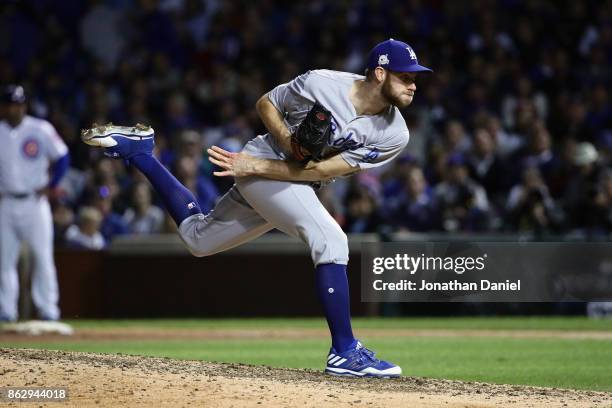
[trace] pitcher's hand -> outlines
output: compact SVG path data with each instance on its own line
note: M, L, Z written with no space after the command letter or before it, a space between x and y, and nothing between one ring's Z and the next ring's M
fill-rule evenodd
M223 169L223 171L217 171L213 173L216 176L222 177L226 176L241 177L252 175L254 174L255 163L258 159L245 153L233 153L216 146L213 146L207 150L210 161Z

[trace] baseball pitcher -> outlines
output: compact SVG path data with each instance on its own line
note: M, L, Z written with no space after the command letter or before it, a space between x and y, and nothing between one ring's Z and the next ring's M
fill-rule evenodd
M310 71L285 84L280 85L261 97L256 106L258 113L269 132L250 141L240 153L231 153L215 146L208 150L212 162L222 168L214 175L235 177L235 184L210 213L204 215L192 193L182 186L152 155L154 131L150 128L138 125L134 127L101 126L82 131L84 143L105 148L106 155L126 160L143 172L163 199L166 207L179 227L179 233L185 244L195 256L208 256L244 243L274 228L300 239L308 245L315 268L317 292L325 312L332 339L332 346L328 355L325 372L332 375L353 376L395 377L401 375L401 367L378 359L354 337L350 323L349 294L346 267L349 258L347 236L319 201L312 184L385 164L397 156L408 143L409 132L399 110L411 103L416 89L415 80L418 72L432 72L419 64L415 52L406 43L390 39L375 46L370 53L365 76L327 70Z

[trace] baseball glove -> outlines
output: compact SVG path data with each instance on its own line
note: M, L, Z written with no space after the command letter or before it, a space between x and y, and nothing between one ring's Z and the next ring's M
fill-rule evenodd
M316 102L291 137L291 144L294 157L299 161L303 161L310 158L316 161L323 160L323 150L327 143L331 127L331 112L317 102ZM304 149L310 155L304 154Z

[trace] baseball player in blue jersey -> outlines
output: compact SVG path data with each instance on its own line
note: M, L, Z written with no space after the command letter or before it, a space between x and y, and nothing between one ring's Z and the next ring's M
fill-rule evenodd
M67 147L49 122L26 114L26 99L23 87L12 84L3 89L1 105L2 113L0 124L0 140L2 144L0 151L0 321L15 321L18 317L18 283L17 264L21 243L25 242L29 245L33 258L32 283L32 299L40 318L44 320L57 320L60 316L58 305L59 294L53 255L53 226L50 206L46 194L54 190L70 165Z
M222 169L214 175L235 177L235 184L220 200L211 212L204 216L192 193L179 183L151 154L154 134L153 129L139 125L134 127L100 126L83 131L82 138L85 143L104 148L107 155L126 160L145 174L162 198L167 209L179 227L178 232L188 249L196 256L208 256L239 245L275 228L300 239L308 245L315 268L317 292L326 316L332 339L332 346L328 355L325 372L334 375L356 376L395 377L401 375L401 367L378 359L354 337L350 323L349 292L346 270L348 259L347 237L317 198L312 184L385 164L397 156L408 143L409 133L399 109L411 104L416 88L415 79L418 72L432 72L419 64L413 49L405 43L391 39L378 44L369 55L366 76L326 70L310 71L285 84L278 86L259 99L256 108L269 133L250 140L240 153L231 153L215 146L209 149L210 160ZM292 143L292 136L314 106L319 104L326 108L332 116L321 160L299 161L295 158L313 154Z

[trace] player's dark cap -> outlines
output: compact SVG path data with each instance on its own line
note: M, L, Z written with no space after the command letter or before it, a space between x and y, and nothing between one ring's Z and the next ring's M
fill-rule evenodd
M2 93L2 102L9 103L17 103L22 104L26 102L26 97L24 89L21 85L8 85L3 88Z
M378 44L371 50L368 59L368 69L372 70L379 66L394 72L433 72L432 70L424 66L418 64L418 60L415 52L408 44L393 39L389 39Z

